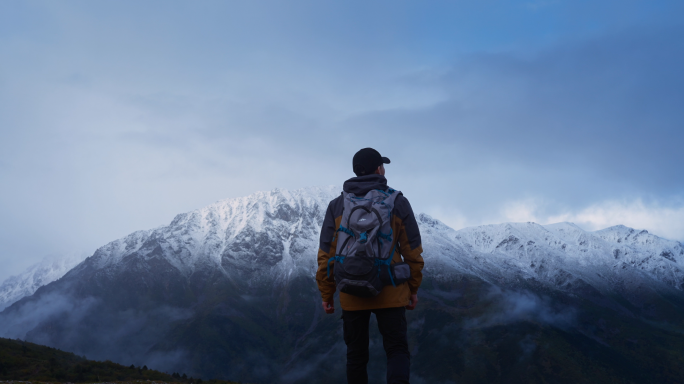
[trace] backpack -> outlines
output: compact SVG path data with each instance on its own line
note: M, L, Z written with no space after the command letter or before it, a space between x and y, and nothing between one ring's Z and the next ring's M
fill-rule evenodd
M365 196L359 197L351 193L343 192L343 206L342 219L333 239L338 236L335 256L329 259L327 267L328 276L330 276L330 263L335 261L334 278L337 289L341 292L360 297L370 297L377 296L387 284L396 286L405 282L410 278L410 270L408 264L402 263L390 264L397 245L392 247L394 240L391 225L391 220L395 199L401 193L390 188L386 192L378 189L369 191Z

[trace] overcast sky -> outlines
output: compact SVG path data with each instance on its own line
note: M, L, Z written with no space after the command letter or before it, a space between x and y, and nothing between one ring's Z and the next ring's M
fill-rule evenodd
M224 198L243 196L261 190L337 184L352 176L351 158L357 149L371 145L392 160L386 172L391 186L404 192L417 212L426 212L455 228L508 221L571 221L590 231L621 223L676 240L684 240L684 70L684 1L529 0L525 1L326 1L1 1L0 12L0 280L49 255L92 251L133 231L168 224L175 214L199 208Z

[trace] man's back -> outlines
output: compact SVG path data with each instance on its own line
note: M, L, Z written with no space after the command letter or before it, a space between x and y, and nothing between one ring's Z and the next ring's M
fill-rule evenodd
M323 301L323 308L328 315L334 312L334 296L336 289L334 269L336 263L343 263L347 255L336 255L337 244L339 237L335 235L340 230L349 231L351 237L366 240L363 233L356 233L348 228L341 228L344 212L345 193L350 198L363 198L369 191L378 190L390 195L395 192L390 217L390 232L383 234L383 238L391 240L390 247L395 251L391 254L391 265L404 262L410 267L410 278L403 284L386 284L376 296L362 297L340 292L339 296L342 309L344 340L347 347L347 377L349 383L367 383L366 367L369 359L369 321L371 313L376 315L379 330L383 337L383 346L387 355L387 383L408 383L410 372L410 355L408 351L406 309L413 310L418 303L417 292L422 280L423 259L420 233L411 207L407 199L398 191L393 191L388 187L383 164L389 164L390 160L369 147L356 152L353 161L354 172L358 175L344 182L344 193L329 203L321 232L316 279ZM381 259L379 264L384 264L388 259Z
M416 294L422 279L423 260L421 255L422 249L420 234L411 206L402 193L395 199L391 217L391 225L394 243L391 248L398 242L397 250L394 254L392 262L397 263L404 261L411 267L411 278L406 284L402 284L396 287L389 285L384 287L380 294L371 298L362 298L340 292L340 302L342 309L352 311L396 307L403 307L409 305L410 295ZM316 276L319 289L325 302L331 300L336 290L332 271L328 277L328 262L330 258L335 256L337 241L335 234L340 226L343 213L343 196L341 195L329 203L322 228L318 256L318 270ZM344 191L359 196L363 196L372 189L388 190L387 181L383 175L371 174L347 180L344 184ZM331 269L335 268L333 261Z

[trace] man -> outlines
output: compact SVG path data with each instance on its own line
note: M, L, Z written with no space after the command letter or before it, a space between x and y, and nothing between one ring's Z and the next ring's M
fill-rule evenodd
M342 309L344 340L347 346L347 383L364 384L368 382L366 367L369 359L369 320L372 312L376 315L379 330L383 337L383 344L387 357L387 383L409 383L410 361L407 339L407 326L405 310L414 310L418 302L417 292L421 282L423 264L421 240L418 226L411 207L407 199L398 190L391 213L392 246L397 251L393 253L391 264L399 263L403 261L410 266L411 278L406 282L397 286L385 285L377 296L369 297L360 297L340 292L339 296ZM328 315L335 311L333 298L336 288L333 273L329 272L328 268L334 269L337 243L337 233L343 216L344 194L329 203L321 233L316 280L323 299L323 308ZM357 176L346 181L343 186L344 192L353 194L357 197L363 197L371 190L380 190L392 193L386 182L384 164L390 164L390 159L381 156L379 152L371 148L363 148L353 156L353 170Z

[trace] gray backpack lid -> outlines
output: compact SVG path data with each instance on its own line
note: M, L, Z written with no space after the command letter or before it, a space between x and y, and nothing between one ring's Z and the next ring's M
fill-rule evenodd
M363 297L371 297L377 295L387 283L380 278L380 269L385 268L391 280L391 285L395 285L390 270L390 265L393 254L394 235L391 226L391 220L395 199L401 193L390 188L386 191L377 189L369 191L362 197L351 193L343 192L343 211L341 223L336 233L337 239L336 255L328 261L328 276L330 272L330 263L334 261L337 265L334 272L336 285L341 292Z
M400 192L390 188L387 192L380 190L371 190L362 198L351 193L343 192L343 213L338 234L338 240L336 250L336 255L347 257L352 257L361 251L367 257L386 259L390 256L393 237L391 225L391 216L395 200Z

